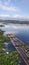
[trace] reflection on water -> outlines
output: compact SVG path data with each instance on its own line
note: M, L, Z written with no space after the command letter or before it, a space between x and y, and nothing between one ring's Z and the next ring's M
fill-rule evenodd
M5 31L4 34L5 35L9 33L9 34L12 33L13 33L24 42L28 45L29 45L29 24L28 26L26 25L14 24L9 24L5 25L4 23L5 26L4 27L0 27L1 30ZM16 50L15 49L11 42L10 41L6 43L5 41L4 45L4 49L2 50L5 50L8 55L10 51L11 53L12 50ZM23 62L21 58L21 64L19 65L25 65L24 60Z
M4 34L5 35L9 33L10 34L11 33L15 33L13 34L17 35L17 37L21 39L25 44L29 45L29 25L25 25L24 23L24 25L18 24L6 24L8 25L4 24L2 25L6 25L4 27L0 27L0 29L1 29L5 31Z
M29 46L29 29L22 29L17 35L17 37L23 41L23 42Z

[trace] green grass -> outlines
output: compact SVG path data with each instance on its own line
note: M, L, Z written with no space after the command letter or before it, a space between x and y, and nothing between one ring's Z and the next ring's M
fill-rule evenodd
M3 35L4 32L1 30L0 31L0 65L21 65L17 62L19 62L19 55L17 51L13 51L8 54L3 50L2 50L4 47L4 42L10 41L8 40L10 39L6 36L5 38Z
M18 65L16 64L21 65L18 63L19 59L19 53L18 55L17 51L13 51L8 54L7 54L3 51L1 51L0 58L0 65Z
M10 39L6 36L7 37L3 36L4 31L0 30L0 48L3 48L4 44L4 42L10 41L8 40Z

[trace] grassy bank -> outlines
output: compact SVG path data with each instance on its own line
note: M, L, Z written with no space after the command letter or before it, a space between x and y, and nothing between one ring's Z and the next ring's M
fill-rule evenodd
M6 35L6 37L3 36L4 31L0 30L0 47L1 49L4 45L4 41L5 42L9 41L9 39Z
M10 41L8 40L10 39L6 36L5 38L3 35L4 31L0 30L0 65L20 65L19 62L19 55L17 51L13 51L8 54L3 50L2 50L4 47L4 42Z

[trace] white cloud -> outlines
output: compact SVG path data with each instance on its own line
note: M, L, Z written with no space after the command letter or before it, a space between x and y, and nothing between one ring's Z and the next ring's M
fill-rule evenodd
M11 15L13 16L6 14L0 14L0 18L10 18L20 20L29 20L29 16L19 15Z
M0 3L0 9L10 11L16 11L16 8L11 6L9 7L5 5L1 5Z
M26 16L22 15L15 15L14 18L17 19L29 19L29 16L24 15Z
M10 17L10 15L4 14L6 15L0 14L0 17Z

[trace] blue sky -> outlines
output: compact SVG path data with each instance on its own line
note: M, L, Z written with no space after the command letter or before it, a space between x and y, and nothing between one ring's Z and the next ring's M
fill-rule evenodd
M29 0L0 0L0 19L11 19L24 20L29 20Z

